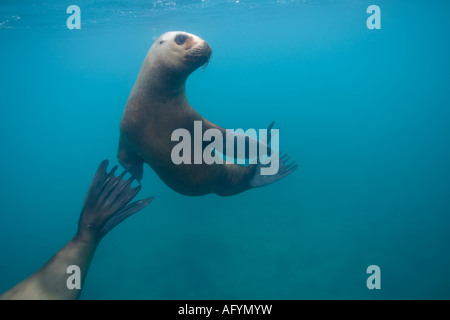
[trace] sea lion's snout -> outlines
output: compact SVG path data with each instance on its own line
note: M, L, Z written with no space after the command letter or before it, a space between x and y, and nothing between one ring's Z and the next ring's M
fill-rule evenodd
M210 45L205 41L203 43L205 47L206 45L206 49L208 57L210 57L212 53L212 49Z
M212 53L212 49L211 46L205 41L203 41L187 51L186 58L188 60L195 63L199 63L201 65L207 64L208 63Z

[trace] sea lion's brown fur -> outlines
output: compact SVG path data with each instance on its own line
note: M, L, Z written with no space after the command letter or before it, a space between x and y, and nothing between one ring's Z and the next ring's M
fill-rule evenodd
M214 193L224 196L234 195L255 186L265 185L282 178L283 176L265 177L251 186L251 179L257 176L256 170L257 165L242 166L235 164L174 164L171 158L172 149L178 142L171 141L172 133L177 129L184 128L194 137L194 121L201 121L203 131L213 128L220 130L223 136L226 137L226 130L210 122L195 111L186 100L185 85L188 75L209 61L211 53L211 48L205 41L195 35L184 32L168 32L159 37L151 47L144 61L136 82L127 102L120 127L120 137L118 157L120 163L134 175L138 180L142 179L144 162L150 165L160 178L170 187L174 190L185 195L196 196Z

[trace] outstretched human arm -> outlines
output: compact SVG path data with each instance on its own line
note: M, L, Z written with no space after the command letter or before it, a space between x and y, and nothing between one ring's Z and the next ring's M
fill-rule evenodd
M152 201L153 197L128 204L139 193L140 187L132 188L131 184L134 178L123 180L126 171L118 177L114 176L117 166L107 173L108 161L104 160L100 165L91 183L80 218L76 235L41 268L35 273L0 296L0 299L28 300L37 299L41 300L48 299L54 300L58 299L65 300L78 299L81 293L80 289L69 289L66 282L70 276L67 272L68 266L76 266L80 267L81 289L82 287L88 270L96 249L101 239L112 229L128 217L144 208Z

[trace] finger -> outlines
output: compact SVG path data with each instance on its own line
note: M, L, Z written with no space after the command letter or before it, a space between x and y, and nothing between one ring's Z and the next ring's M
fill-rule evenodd
M118 179L123 180L123 178L128 172L128 170L124 170L120 176L119 175Z
M108 232L127 218L136 213L144 208L149 204L150 204L154 197L149 197L151 198L144 199L130 204L125 207L108 220L104 226L101 230L103 234L109 233Z
M109 179L108 178L108 175L106 171L109 164L109 160L103 160L100 164L90 184L85 200L84 206L93 202L97 200L102 191L104 187L105 180Z
M100 164L92 181L91 184L94 188L97 187L100 182L104 180L104 179L107 175L106 170L109 164L109 161L107 160L103 160Z
M118 167L119 166L115 166L108 175L108 179L106 180L105 181L103 190L100 196L99 195L98 203L101 204L110 204L109 197L113 194L115 189L120 183L122 181L121 176L117 177L114 175Z
M114 166L110 172L111 173L107 173L106 169L105 172L105 177L102 182L103 183L99 186L99 190L100 192L98 196L100 197L100 195L104 193L105 190L110 183L113 177L114 178L115 178L114 174L118 167L117 165L115 166Z
M117 165L113 167L109 174L109 176L114 177L115 177L115 173L118 168L118 165Z
M97 172L97 174L106 174L106 171L109 164L109 160L106 159L102 161L99 166Z
M121 209L120 208L131 200L132 199L127 196L127 192L129 191L131 183L132 183L133 179L123 180L124 173L127 174L125 172L121 175L117 178L118 182L116 186L111 191L106 200L105 205L109 205L108 206L112 205L116 203L118 205L118 209Z

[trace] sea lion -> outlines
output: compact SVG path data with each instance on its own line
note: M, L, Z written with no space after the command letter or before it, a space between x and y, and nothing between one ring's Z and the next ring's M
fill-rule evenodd
M293 172L298 167L294 162L286 165L287 157L281 157L279 161L279 170L277 174L263 176L257 169L264 164L260 163L243 166L236 164L174 164L171 158L171 152L176 143L170 140L175 129L184 128L194 135L194 122L201 121L203 131L213 128L218 129L226 137L226 130L205 119L190 106L186 97L185 86L188 76L194 71L209 62L212 50L209 44L197 36L186 32L176 31L163 34L152 45L144 61L136 82L129 96L121 122L118 159L122 166L131 172L138 180L142 179L144 162L150 165L160 178L170 187L179 193L191 196L197 196L213 193L222 196L234 195L254 187L264 186L279 180Z
M76 235L41 268L33 274L0 296L0 300L71 300L79 298L88 269L97 247L101 239L116 226L128 217L144 208L152 201L153 197L134 202L130 204L129 203L137 194L142 187L131 188L133 177L127 180L123 180L126 171L116 178L114 174L118 167L116 166L107 174L108 161L104 160L100 165L90 185L80 217ZM67 272L71 266L79 267L81 287L77 289L68 288L67 282L70 276Z

